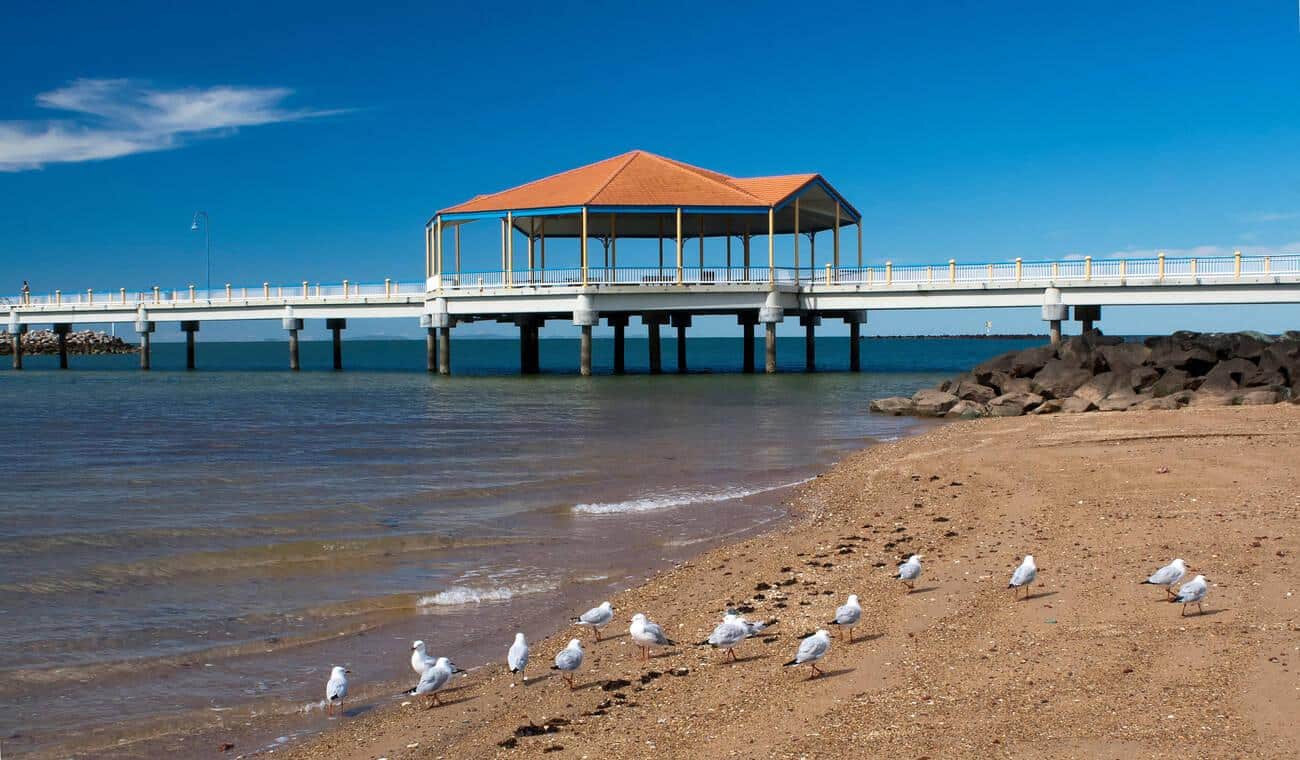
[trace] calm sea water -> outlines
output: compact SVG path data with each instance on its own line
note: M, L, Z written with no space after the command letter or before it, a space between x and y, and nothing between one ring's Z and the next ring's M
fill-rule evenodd
M0 744L6 755L156 756L232 739L244 752L323 727L318 703L332 663L353 669L354 711L384 702L413 675L406 662L412 638L464 665L500 657L516 629L544 636L573 614L664 566L783 518L787 490L854 448L913 432L917 421L868 415L869 399L913 390L1029 340L870 340L863 347L864 373L802 373L803 340L781 339L782 375L741 375L738 341L701 338L689 342L691 375L576 377L577 340L543 340L541 376L517 377L518 345L505 339L455 342L452 378L429 376L422 342L345 342L345 373L329 372L329 343L304 343L302 373L288 373L283 343L199 344L199 372L183 372L183 345L155 345L153 372L138 372L136 356L72 357L72 371L58 372L51 357L27 357L25 372L0 371L8 423L0 450L0 704ZM828 369L847 366L846 338L818 340L818 359ZM628 370L645 370L645 340L628 339ZM611 364L611 343L595 341L597 375ZM676 346L664 340L665 368L671 368Z

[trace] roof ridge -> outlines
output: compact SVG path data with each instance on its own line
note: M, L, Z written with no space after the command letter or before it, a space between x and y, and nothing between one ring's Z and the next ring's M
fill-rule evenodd
M753 199L760 205L769 205L760 198L729 181L718 180L714 175L728 177L717 172L712 172L699 167L662 156L646 151L641 151L646 155L668 164L691 172L709 181L727 188Z
M638 148L621 155L626 156L626 160L588 197L586 204L591 205L600 195L622 172L626 170L637 156L646 153Z
M619 154L548 175L523 183L502 189L496 192L481 194L469 200L492 198L506 193L535 185L569 175L608 161L613 161L623 156L630 156L638 151L629 151L623 154Z

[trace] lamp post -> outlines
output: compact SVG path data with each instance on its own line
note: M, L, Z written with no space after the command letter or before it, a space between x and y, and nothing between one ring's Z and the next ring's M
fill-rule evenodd
M207 298L211 300L211 269L210 254L211 250L210 245L210 217L206 211L200 210L194 213L192 222L191 231L199 231L199 217L203 218L203 228L205 235L206 282L205 288L207 292Z

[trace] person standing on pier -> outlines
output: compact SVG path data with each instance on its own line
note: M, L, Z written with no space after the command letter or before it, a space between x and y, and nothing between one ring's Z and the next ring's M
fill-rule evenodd
M28 281L24 279L21 290L21 303L24 305L30 305L30 289Z

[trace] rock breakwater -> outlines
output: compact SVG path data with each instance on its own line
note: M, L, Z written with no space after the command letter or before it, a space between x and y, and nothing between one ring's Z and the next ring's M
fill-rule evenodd
M125 342L122 338L100 331L85 330L66 333L67 353L80 355L95 354L120 354L135 353L138 349L136 345ZM58 354L58 335L50 330L38 330L25 333L21 339L23 353L32 355L49 354ZM12 335L7 332L0 332L0 355L12 355Z

